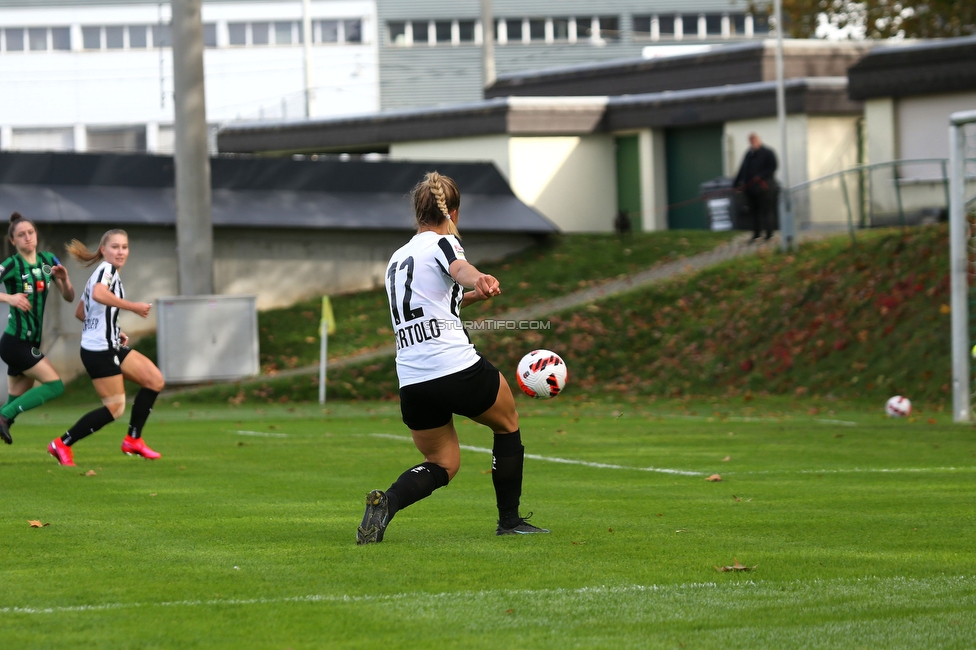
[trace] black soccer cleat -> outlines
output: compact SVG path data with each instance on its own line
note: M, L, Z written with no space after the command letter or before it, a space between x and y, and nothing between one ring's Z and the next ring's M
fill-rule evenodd
M381 542L386 528L389 522L389 508L387 496L382 490L372 490L366 497L366 506L363 519L357 531L357 545L361 545Z
M12 423L12 421L4 416L0 415L0 439L2 439L5 444L12 444L12 438L9 430Z
M533 513L530 513L524 517L520 517L513 525L503 525L500 521L496 530L496 536L549 533L549 529L540 528L528 523L527 519L531 518Z

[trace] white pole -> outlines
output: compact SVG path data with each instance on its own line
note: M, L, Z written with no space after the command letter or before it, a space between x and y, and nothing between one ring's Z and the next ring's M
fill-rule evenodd
M304 57L305 109L305 115L308 119L312 117L315 109L315 93L313 79L312 50L312 40L313 36L311 20L311 9L310 4L311 0L303 0L303 16L302 25Z
M963 124L976 120L976 110L954 114L950 117L949 202L951 305L952 368L953 390L953 413L955 422L970 422L971 400L968 323L968 242L970 234L965 212L965 146Z
M783 53L783 37L782 0L775 0L774 9L777 36L775 62L777 83L776 92L777 116L780 134L780 159L782 183L778 197L778 209L780 218L781 250L785 252L793 248L795 232L792 203L790 195L790 185L788 155Z
M324 405L326 400L326 381L327 359L328 337L328 324L324 322L320 324L321 332L320 360L319 379L319 401L320 405Z

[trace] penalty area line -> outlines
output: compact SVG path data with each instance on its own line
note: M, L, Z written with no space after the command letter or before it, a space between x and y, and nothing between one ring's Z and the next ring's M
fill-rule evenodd
M575 465L604 469L614 469L658 473L688 476L704 476L703 472L667 468L626 466L621 465L545 456L534 454L525 454L524 458L535 460L560 464ZM391 434L373 433L368 436L401 441L412 442L412 438ZM478 453L492 454L491 449L461 444L459 448Z

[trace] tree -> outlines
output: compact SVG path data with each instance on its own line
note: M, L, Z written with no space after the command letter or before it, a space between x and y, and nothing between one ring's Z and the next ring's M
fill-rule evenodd
M976 2L972 0L865 0L858 2L850 0L783 0L785 33L794 38L873 39L904 38L931 38L976 35ZM772 14L772 3L754 0L750 5L754 12Z

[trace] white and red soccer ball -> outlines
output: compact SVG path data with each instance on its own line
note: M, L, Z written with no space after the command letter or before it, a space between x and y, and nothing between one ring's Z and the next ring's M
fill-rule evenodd
M548 350L541 349L532 351L524 356L518 364L517 373L517 382L523 392L533 398L546 399L556 396L561 392L567 382L567 371L566 364L558 354Z
M897 395L890 398L886 403L885 410L888 417L908 417L912 411L912 406L909 399L899 395Z

